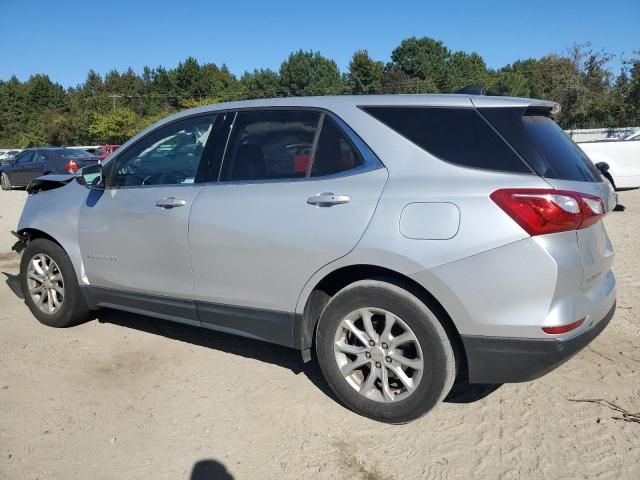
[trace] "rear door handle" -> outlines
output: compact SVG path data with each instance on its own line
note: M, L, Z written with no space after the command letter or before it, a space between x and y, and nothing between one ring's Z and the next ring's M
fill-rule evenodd
M156 201L155 206L165 209L170 209L178 207L185 206L187 201L181 199L177 199L174 197L165 197Z
M342 204L349 203L352 198L348 195L340 195L329 192L324 192L308 198L307 201L308 204L323 207L325 207Z

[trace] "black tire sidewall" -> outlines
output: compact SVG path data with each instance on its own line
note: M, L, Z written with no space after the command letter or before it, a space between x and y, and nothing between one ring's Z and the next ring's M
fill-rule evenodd
M75 270L65 251L56 243L46 239L39 238L29 242L22 255L20 266L20 279L25 302L34 316L42 323L48 326L60 328L72 326L85 320L88 310L77 281ZM27 268L29 263L34 256L41 253L47 255L57 264L63 278L64 292L63 304L59 311L54 314L48 314L40 310L33 300L28 290L27 277Z
M388 423L405 423L421 416L433 408L447 394L452 382L451 376L455 369L455 362L451 345L444 329L431 309L412 294L394 285L376 281L362 281L347 287L333 297L323 312L318 325L316 340L317 355L320 366L327 381L340 401L356 412L371 418ZM416 391L404 400L391 403L376 402L363 397L350 386L339 371L334 354L333 346L336 329L346 315L362 307L372 307L379 308L392 312L400 318L412 329L420 344L424 360L424 372Z
M1 185L3 190L7 191L12 189L12 187L11 182L9 177L4 171L1 175Z

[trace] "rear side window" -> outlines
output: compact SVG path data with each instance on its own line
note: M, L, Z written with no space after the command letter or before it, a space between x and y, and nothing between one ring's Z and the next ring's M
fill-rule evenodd
M444 160L461 166L484 169L518 173L531 173L531 170L478 113L474 108L406 107L362 107L365 111L428 152Z
M92 157L94 156L84 150L76 149L70 149L64 148L66 149L58 149L54 151L58 155L63 158L75 158L88 157Z
M532 111L528 112L522 108L489 108L480 110L481 114L490 122L533 168L537 174L545 178L574 181L601 182L599 172L586 155L552 119L541 112Z
M223 160L220 180L225 181L269 180L328 176L360 167L364 162L360 154L348 139L345 133L329 115L316 111L292 110L255 110L238 112Z
M320 112L303 111L271 110L239 111L235 120L223 162L221 180L230 181L277 179L304 177L311 158L310 154L321 116Z
M355 149L342 130L331 117L325 116L318 142L311 172L312 177L322 176L335 174L361 166L364 162L359 152Z

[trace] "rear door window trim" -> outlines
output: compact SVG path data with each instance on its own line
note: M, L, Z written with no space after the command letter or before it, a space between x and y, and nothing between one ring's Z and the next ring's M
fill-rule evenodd
M338 116L332 112L322 108L314 107L282 106L265 106L261 107L252 107L222 110L216 112L235 113L234 124L238 113L246 111L272 111L276 110L293 111L313 111L321 113L322 122L326 116L334 120L351 145L363 159L363 164L353 168L334 174L322 176L314 176L295 178L284 178L249 180L234 180L226 181L221 179L222 169L222 160L216 176L212 171L208 178L204 180L203 184L223 184L227 185L244 184L282 183L325 180L346 177L384 168L383 164L367 144L361 139L357 133ZM224 155L233 130L233 123L224 140L225 144ZM310 161L310 168L315 160L315 154ZM319 138L319 130L315 135ZM217 140L222 141L222 138Z

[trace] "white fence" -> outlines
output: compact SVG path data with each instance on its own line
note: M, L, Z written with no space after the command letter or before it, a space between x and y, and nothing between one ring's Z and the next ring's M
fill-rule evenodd
M576 143L600 140L610 138L614 138L621 137L634 131L639 127L622 127L620 128L610 128L588 129L582 129L566 130L566 132Z

